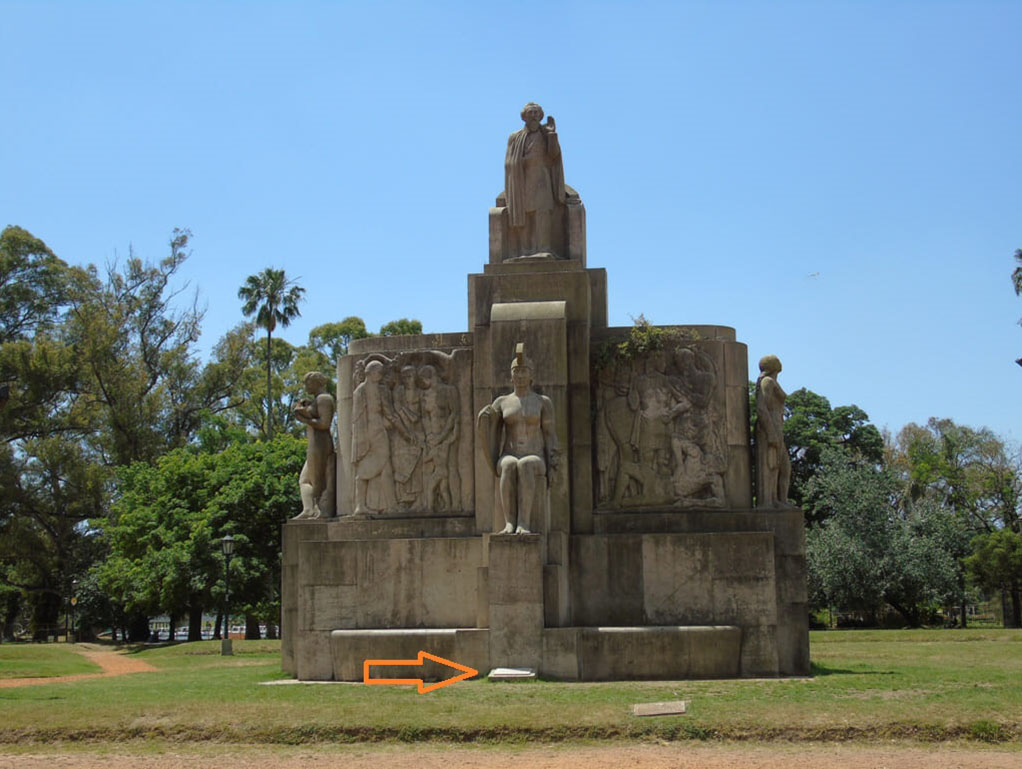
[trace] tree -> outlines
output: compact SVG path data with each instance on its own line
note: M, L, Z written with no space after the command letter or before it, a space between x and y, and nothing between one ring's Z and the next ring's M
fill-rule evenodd
M295 281L287 279L284 270L267 268L261 273L249 276L237 294L244 303L242 309L244 316L255 315L256 324L267 330L266 367L267 382L266 393L266 435L272 439L273 433L271 407L272 394L271 337L278 324L286 328L293 319L301 315L297 305L302 300L305 289L297 285Z
M304 442L283 434L270 441L252 442L242 433L232 431L225 419L213 417L201 431L199 445L173 450L153 463L136 463L119 471L121 493L108 520L101 523L111 556L94 568L94 574L102 589L129 609L149 614L164 610L173 618L189 615L189 640L198 639L203 608L221 606L224 592L220 539L230 532L236 539L236 556L232 561L232 608L274 625L279 613L280 551L280 527L295 511L299 474L305 457Z
M956 424L953 420L932 418L923 426L911 422L899 432L892 453L892 465L900 475L905 486L906 497L914 502L927 497L949 508L959 515L974 534L989 533L1005 527L1019 532L1022 503L1022 459L1010 454L1002 440L987 428L976 429Z
M422 335L422 325L420 321L412 319L402 318L384 324L380 330L380 336L415 335Z
M82 444L59 435L23 441L16 451L3 444L0 460L0 584L18 590L27 600L26 608L31 612L30 631L39 640L53 632L73 577L83 572L96 553L91 533L82 527L85 522L102 514L106 498L108 474L103 467L91 460Z
M337 323L329 323L318 326L312 329L309 334L309 346L329 356L330 360L335 361L347 353L351 340L365 338L370 336L362 319L356 316L350 316Z
M1008 529L1002 529L995 532L981 535L973 542L974 552L965 561L970 575L982 588L991 592L1002 591L1011 598L1012 618L1005 617L1005 627L1022 627L1022 534Z
M96 268L74 269L68 315L62 327L64 339L72 346L80 369L77 398L94 410L95 427L93 439L105 462L115 466L150 460L171 449L185 444L199 427L202 412L223 410L232 406L231 387L243 361L219 358L202 368L193 354L203 314L194 295L183 311L175 308L187 286L174 287L174 279L187 257L188 230L174 230L170 243L170 254L155 265L130 255L122 271L112 264L101 281Z
M910 626L919 626L930 606L945 605L958 599L958 563L953 548L968 538L954 532L954 522L939 507L923 505L904 515L897 501L898 481L890 471L868 463L851 461L836 451L824 453L820 471L807 483L806 494L808 502L823 513L820 524L807 531L807 560L813 605L854 609L874 615L886 602L899 612Z
M875 426L870 423L867 413L855 405L832 408L828 399L802 387L787 397L785 408L784 439L791 459L792 475L789 497L794 503L804 507L808 524L813 525L821 520L822 512L814 509L806 498L806 487L810 480L822 467L824 454L829 451L835 451L852 461L861 461L879 465L883 460L883 438Z
M0 344L18 339L29 339L39 330L50 328L66 302L68 266L55 255L44 242L20 227L8 226L0 234Z

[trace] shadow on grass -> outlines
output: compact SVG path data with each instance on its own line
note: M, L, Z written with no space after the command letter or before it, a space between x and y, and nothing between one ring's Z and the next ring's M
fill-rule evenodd
M810 675L815 677L819 676L840 675L875 676L888 676L895 675L895 671L883 670L852 670L826 666L815 662L811 662L810 671Z

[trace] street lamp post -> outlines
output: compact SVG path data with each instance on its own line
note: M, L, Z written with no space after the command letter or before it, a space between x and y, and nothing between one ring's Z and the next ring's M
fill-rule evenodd
M233 656L232 642L230 638L229 601L230 597L229 582L229 574L230 560L233 554L235 541L232 535L228 534L221 540L222 549L225 559L225 590L224 613L223 621L224 627L221 643L221 656Z
M70 600L71 610L71 636L76 643L77 640L76 623L76 606L78 601L77 594L78 579L72 579L72 592Z

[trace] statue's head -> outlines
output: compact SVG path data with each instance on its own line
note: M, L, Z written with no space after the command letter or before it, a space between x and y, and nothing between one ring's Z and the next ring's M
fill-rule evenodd
M782 371L782 367L781 362L777 356L771 354L761 358L759 362L759 367L761 374L765 375L774 376Z
M401 380L405 386L410 386L414 384L416 373L416 368L412 365L407 365L401 368Z
M319 371L313 371L307 373L303 378L303 382L307 391L311 394L317 394L325 391L328 383L327 377Z
M435 377L435 369L431 364L426 364L421 366L418 373L421 382L424 388L428 389L432 387Z
M521 112L521 118L526 123L526 127L531 131L537 130L544 116L544 112L541 106L534 102L529 102L523 108Z
M384 366L382 362L375 360L368 362L365 368L366 380L374 382L379 382L383 378L384 370Z
M682 372L687 372L694 368L696 363L695 354L690 348L682 347L677 350L675 354L675 363Z
M531 385L533 366L532 361L524 355L524 346L520 344L520 349L516 350L515 356L511 362L511 374L512 382L517 389L519 384L523 384L527 386Z

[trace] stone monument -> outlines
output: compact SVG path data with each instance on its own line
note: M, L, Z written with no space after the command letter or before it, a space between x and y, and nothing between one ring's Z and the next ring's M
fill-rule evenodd
M746 347L729 327L714 325L647 327L656 344L629 344L637 329L607 327L607 271L586 267L585 212L579 194L565 183L561 145L554 121L532 102L520 112L525 126L510 135L505 155L505 188L489 212L489 258L481 273L468 275L468 332L355 340L337 364L336 516L303 514L283 527L283 668L304 680L362 680L365 659L412 659L422 650L478 669L525 668L545 677L569 680L660 679L809 674L803 513L787 503L786 451L779 436L785 395L775 380L781 364L770 355L761 362L756 453L760 469L754 506Z

